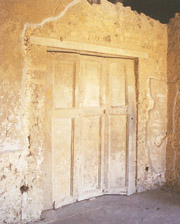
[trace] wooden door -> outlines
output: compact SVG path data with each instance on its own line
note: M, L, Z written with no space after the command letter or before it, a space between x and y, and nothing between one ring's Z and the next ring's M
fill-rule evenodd
M134 63L132 60L122 59L106 59L106 66L107 82L106 86L107 92L106 103L106 107L105 142L105 178L105 192L112 194L130 194L135 192L135 146L136 142L135 137L135 86L134 67Z
M54 208L80 200L100 195L105 193L124 194L133 193L135 189L135 93L134 70L134 62L131 60L107 58L74 54L56 53L50 53L49 79L48 83L52 104L49 118L51 134L49 137L51 138L50 144L52 149L52 200L54 203Z
M103 167L103 161L102 156L104 152L104 146L103 148L104 140L104 117L105 95L105 75L104 77L105 69L105 64L103 58L88 56L79 56L80 65L80 69L79 73L80 79L80 93L79 98L80 106L79 104L80 114L80 138L79 147L76 151L76 161L78 161L78 167L77 171L79 175L78 183L78 200L80 200L91 197L99 195L102 193L102 187L103 181L102 177Z

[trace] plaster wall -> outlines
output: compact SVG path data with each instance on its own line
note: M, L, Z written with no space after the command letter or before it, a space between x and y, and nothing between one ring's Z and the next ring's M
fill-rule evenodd
M168 82L168 127L167 162L167 174L166 172L167 185L178 191L180 190L180 147L179 149L180 141L179 117L180 105L180 49L180 16L178 13L170 22L168 25Z
M0 114L0 167L1 173L0 180L0 201L1 205L0 212L0 223L21 223L39 218L41 212L45 207L43 201L43 166L44 156L49 156L44 152L45 144L44 130L46 83L46 71L47 49L43 46L32 45L29 40L31 36L51 38L62 41L74 41L118 48L127 50L144 52L148 54L148 58L139 58L136 73L137 105L137 188L138 192L154 188L165 183L166 156L167 92L167 56L167 26L160 23L142 14L140 15L128 8L123 7L121 3L114 5L104 0L100 5L90 5L86 0L78 1L54 1L44 0L10 1L0 0L1 8L2 8L0 18L1 24L0 55L1 59Z

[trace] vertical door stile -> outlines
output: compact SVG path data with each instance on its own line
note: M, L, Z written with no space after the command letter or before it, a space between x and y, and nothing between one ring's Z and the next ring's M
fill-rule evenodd
M127 87L128 101L128 137L129 137L128 141L128 145L127 149L128 153L128 157L127 166L128 166L127 171L127 175L128 185L127 194L130 195L136 192L136 99L135 80L135 74L134 61L130 61L126 67L127 83L128 83Z
M79 200L80 197L82 193L82 162L83 164L82 157L82 147L83 143L82 138L83 127L82 108L84 95L83 90L83 84L82 73L83 69L82 66L83 66L81 62L81 58L79 55L78 59L79 67L79 89L78 106L78 114L79 126L78 124L79 132L79 140L78 151L76 150L77 155L78 159L78 180L77 187L78 195L77 199Z
M105 193L106 184L105 181L106 172L105 167L105 156L106 156L105 152L106 142L105 143L106 135L105 137L106 128L105 130L106 124L105 126L106 120L106 108L107 90L107 79L106 62L106 58L103 58L102 74L101 79L102 79L101 84L102 88L101 86L101 127L100 132L101 136L100 153L101 153L100 162L101 163L100 165L101 183L101 187L102 193Z
M74 190L74 200L77 200L79 194L80 176L80 159L79 154L80 156L81 135L81 119L80 108L81 96L80 77L80 59L78 54L76 57L76 79L75 98L75 103L76 113L74 123L74 186L73 184Z
M52 131L51 127L52 111L52 82L53 62L53 53L49 54L47 54L47 66L46 64L47 71L46 90L45 115L46 116L45 123L45 138L46 140L44 153L43 170L43 184L44 188L43 195L43 209L45 210L51 208L52 208L53 194L53 188L52 190L53 182L52 173L53 167L52 169L53 164L52 147Z
M51 120L51 127L52 139L51 143L52 151L52 195L53 209L55 206L55 201L56 199L54 193L54 181L55 177L54 170L54 138L53 133L54 135L53 130L53 116L54 100L53 96L54 94L53 95L54 89L54 67L55 55L53 52L52 55L53 53L52 58L52 73L50 74L51 76L51 82L52 86L51 95L52 106L51 111L52 115Z
M75 118L72 118L72 122L71 137L71 168L70 173L71 171L70 178L71 176L70 185L70 196L73 197L74 195L74 133L75 135L74 131L75 133L74 127L75 129L74 121L75 123Z
M73 202L74 200L74 193L75 195L74 188L74 183L75 179L74 174L75 158L74 154L75 144L75 131L76 113L77 107L76 102L77 98L76 98L77 80L77 58L74 58L74 62L73 79L73 86L72 84L73 92L72 107L74 110L75 111L71 121L72 122L71 133L71 168L70 173L71 171L70 190L70 197L71 195Z
M104 192L107 193L108 193L108 167L109 161L108 163L109 158L109 154L108 156L109 150L109 124L108 126L109 120L108 122L109 117L108 112L109 108L109 73L108 60L109 59L105 58L105 67L104 71L105 79L105 95L103 111L104 117L104 163L103 161L104 167L104 188L105 188Z

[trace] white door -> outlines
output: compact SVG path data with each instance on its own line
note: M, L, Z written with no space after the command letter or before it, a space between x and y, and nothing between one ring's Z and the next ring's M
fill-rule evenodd
M116 194L127 194L134 193L135 189L135 104L135 90L134 61L132 60L107 58L64 53L59 53L49 53L50 65L48 73L49 77L48 89L51 108L51 117L49 126L51 130L52 166L52 187L54 207L58 207L72 202L107 193Z

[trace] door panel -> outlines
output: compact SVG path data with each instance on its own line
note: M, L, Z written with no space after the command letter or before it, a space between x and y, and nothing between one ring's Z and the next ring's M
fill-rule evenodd
M100 104L100 91L101 85L100 81L102 69L101 70L102 63L92 59L91 57L85 57L81 58L81 74L82 80L83 102L82 102L84 107L98 107Z
M119 106L124 105L125 105L125 85L124 64L119 63L119 60L110 61L109 62L109 68L108 66L109 72L109 102L111 107Z
M72 126L73 121L72 119L66 118L65 119L59 118L54 118L53 121L53 142L52 140L53 148L53 168L54 172L53 177L53 198L55 202L56 200L56 205L57 207L60 202L60 205L72 196L71 175L72 175L71 164L72 149L73 139L72 133L73 133L72 129L73 125Z
M109 140L108 163L108 192L115 193L125 193L126 191L126 139L126 132L127 122L126 115L109 115L109 120L108 124L109 128L109 137L108 142Z
M54 108L69 108L74 107L75 87L75 61L71 58L68 60L63 59L62 56L60 56L56 55L56 57L54 65Z
M100 123L100 119L97 115L93 117L83 117L82 130L82 143L81 147L82 153L82 158L83 162L82 167L82 193L86 193L88 191L93 191L100 188L99 183L100 175L99 175L100 158L100 146L101 138L100 134L101 130Z
M51 94L52 104L48 103L48 105L52 105L51 112L51 131L52 138L48 142L52 142L52 191L54 207L59 207L66 204L107 193L118 194L127 194L130 182L132 187L132 192L135 185L134 160L135 162L135 148L132 142L135 141L133 135L129 139L129 126L134 134L136 128L128 116L134 116L135 108L135 80L130 76L134 76L134 64L133 60L115 59L74 54L51 53L49 73L48 94ZM128 173L129 167L132 172ZM131 160L131 167L129 166Z

